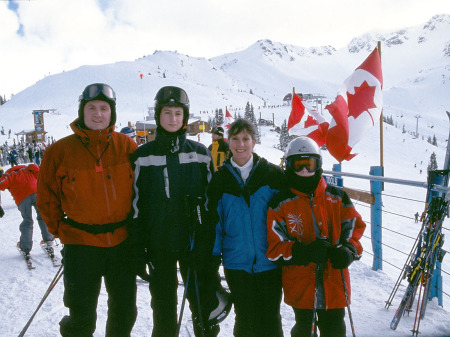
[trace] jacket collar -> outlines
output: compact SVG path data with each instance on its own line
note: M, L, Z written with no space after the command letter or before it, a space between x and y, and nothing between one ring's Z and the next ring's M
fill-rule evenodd
M320 179L319 183L315 191L312 195L307 193L301 192L292 187L289 188L291 192L298 196L308 197L308 198L312 196L314 197L319 195L323 195L327 186L326 180L322 176Z
M181 147L184 143L186 139L186 134L185 132L181 133L173 133L161 132L157 132L157 134L155 140L160 145L165 149L171 152L171 153L175 153L179 151Z
M110 126L105 129L101 130L95 130L83 129L79 124L79 119L77 118L69 125L75 134L79 136L83 144L88 144L92 142L105 141L109 141L112 133L115 127L114 125Z

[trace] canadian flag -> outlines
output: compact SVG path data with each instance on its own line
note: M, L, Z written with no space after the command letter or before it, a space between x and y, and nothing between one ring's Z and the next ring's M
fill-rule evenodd
M383 102L382 95L382 88L383 82L381 64L381 59L377 48L375 48L367 58L344 82L338 92L336 100L324 108L329 111L333 118L329 127L326 142L326 146L330 154L340 162L351 159L357 154L351 154L352 149L356 143L360 141L370 128L372 128L379 119L382 109Z
M320 147L326 142L327 131L329 123L325 119L320 113L306 102L299 96L293 92L292 107L288 122L288 129L289 135L306 136L316 141L316 142Z
M231 114L226 107L226 112L223 125L224 130L228 130L232 122L234 122L234 119Z

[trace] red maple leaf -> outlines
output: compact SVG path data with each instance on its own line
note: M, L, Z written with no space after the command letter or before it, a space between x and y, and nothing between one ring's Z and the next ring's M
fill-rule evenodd
M308 115L306 120L305 123L305 128L307 128L314 125L318 125L319 124L317 120L315 120L312 116Z
M372 115L368 110L372 108L377 108L374 102L374 97L376 86L369 86L365 80L360 87L355 87L355 94L351 94L347 92L348 102L348 107L349 111L348 116L353 116L356 120L363 112L367 111L371 117L373 125L374 123Z

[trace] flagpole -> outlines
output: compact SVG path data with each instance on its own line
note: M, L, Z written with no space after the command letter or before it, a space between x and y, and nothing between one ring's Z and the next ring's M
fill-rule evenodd
M293 92L291 102L291 107L292 105L293 100L295 93L295 87L293 87Z
M383 109L381 109L380 118L380 165L382 169L382 175L384 175L383 148ZM378 41L378 50L380 57L380 64L381 62L381 41Z

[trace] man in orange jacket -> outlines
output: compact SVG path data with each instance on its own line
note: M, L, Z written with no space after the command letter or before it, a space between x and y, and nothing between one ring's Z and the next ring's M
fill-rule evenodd
M137 144L130 138L123 134L114 131L116 119L116 95L108 84L94 83L85 88L79 100L78 118L70 125L74 134L57 141L46 150L43 158L38 184L38 206L49 229L64 245L63 253L64 273L64 305L69 308L69 315L60 320L60 331L62 336L92 336L96 328L96 308L103 277L108 295L108 315L105 336L110 337L129 337L137 316L136 299L136 275L133 268L128 240L128 215L131 209L134 175L129 159L130 154L137 150Z
M0 190L8 189L13 197L18 208L21 213L23 220L19 227L21 233L20 240L18 244L20 249L26 254L28 255L32 248L33 242L33 230L32 207L34 207L37 215L37 219L40 229L42 235L42 239L46 242L49 247L53 244L54 237L48 230L46 225L43 220L39 211L36 206L36 200L37 180L39 172L39 167L33 163L29 165L20 165L14 166L7 170L0 178Z

